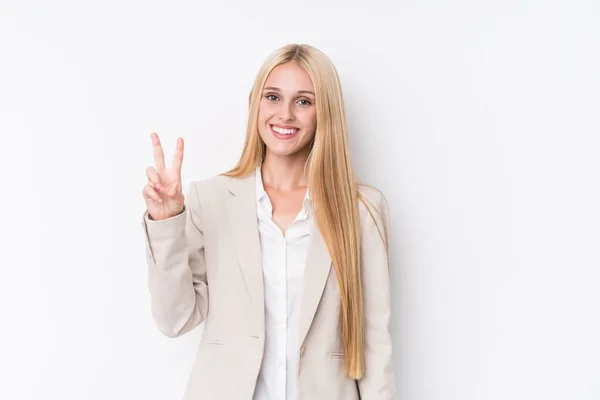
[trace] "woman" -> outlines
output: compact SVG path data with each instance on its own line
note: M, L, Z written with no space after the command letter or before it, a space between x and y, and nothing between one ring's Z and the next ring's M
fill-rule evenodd
M390 330L391 309L387 241L387 206L381 193L356 182L351 163L341 86L334 66L321 51L306 45L287 45L274 52L262 65L249 97L249 117L244 148L235 168L211 179L192 182L184 199L181 178L184 142L178 137L173 166L167 170L158 135L152 134L156 168L147 168L148 183L142 192L147 205L144 222L152 313L159 330L169 337L178 337L205 321L202 338L184 399L196 399L379 400L396 399Z

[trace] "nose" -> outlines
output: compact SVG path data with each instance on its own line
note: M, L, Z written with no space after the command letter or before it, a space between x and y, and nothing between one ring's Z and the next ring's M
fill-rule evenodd
M293 103L291 101L281 102L281 106L279 118L283 121L293 121L295 118L293 107Z

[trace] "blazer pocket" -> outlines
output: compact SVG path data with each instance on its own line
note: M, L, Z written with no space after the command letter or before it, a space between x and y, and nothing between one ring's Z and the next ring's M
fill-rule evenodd
M201 343L203 343L208 345L217 346L222 346L222 343L218 341L209 339L201 339Z
M342 352L332 352L332 358L337 359L341 359L345 358L345 354Z

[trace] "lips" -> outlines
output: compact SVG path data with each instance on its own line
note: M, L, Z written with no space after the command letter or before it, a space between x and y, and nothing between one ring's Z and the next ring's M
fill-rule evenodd
M295 127L289 126L271 125L272 129L276 132L280 134L287 134L287 135L296 133L299 129Z
M296 136L300 129L293 127L289 126L275 125L270 125L271 130L275 137L286 140L286 139L290 139Z

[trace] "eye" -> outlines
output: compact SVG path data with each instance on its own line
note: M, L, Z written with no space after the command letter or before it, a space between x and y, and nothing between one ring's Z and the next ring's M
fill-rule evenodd
M299 102L301 106L307 107L311 105L311 102L309 100L305 99L301 99L297 102Z
M275 101L279 99L276 95L272 94L268 94L264 97L266 98L270 101Z

